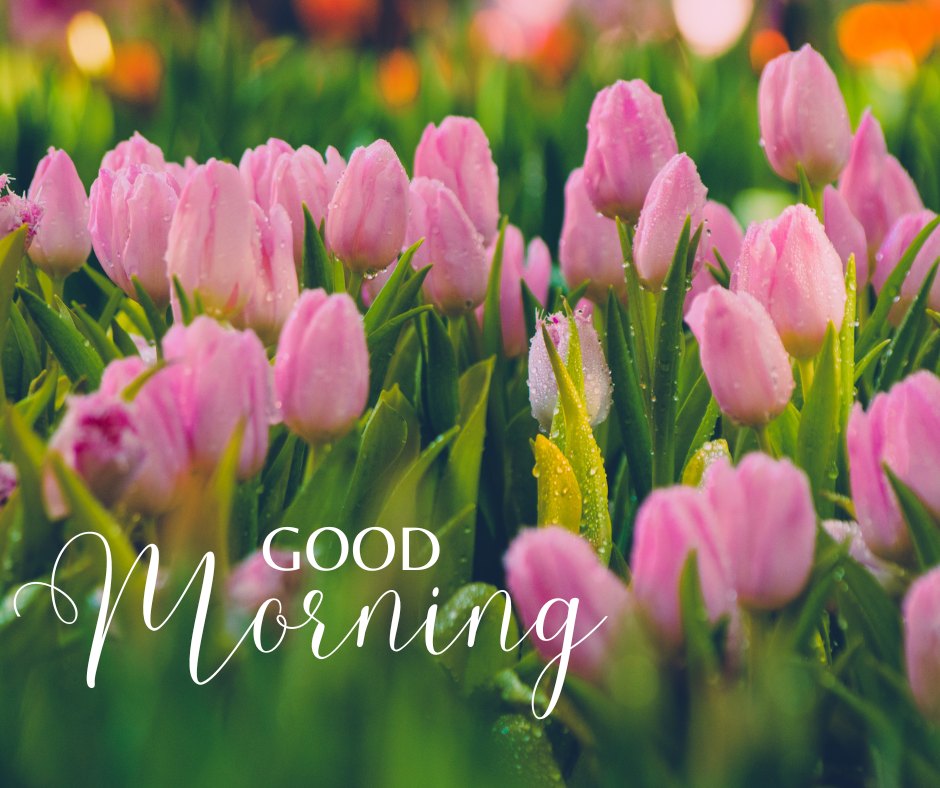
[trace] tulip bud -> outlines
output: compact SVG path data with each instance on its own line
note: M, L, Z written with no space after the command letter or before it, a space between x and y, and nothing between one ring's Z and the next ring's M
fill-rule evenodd
M823 194L823 213L826 233L843 262L844 271L851 255L855 255L856 281L863 286L867 283L869 275L868 264L868 248L864 229L852 212L841 193L831 185L827 185Z
M73 163L66 151L49 148L47 155L39 162L28 192L28 199L39 205L43 213L43 220L36 229L29 251L30 260L52 277L64 277L81 267L86 261L91 250L91 240L88 228L89 206L87 195Z
M181 369L178 398L181 415L189 439L190 455L195 466L205 471L211 471L222 457L240 423L244 424L237 475L242 479L249 478L263 466L268 444L268 427L274 413L270 389L270 369L263 345L253 331L228 330L207 316L199 316L188 326L176 323L163 338L164 358Z
M840 177L838 189L849 207L864 229L868 243L869 257L874 256L892 225L901 215L924 209L914 182L895 157L888 154L882 130L877 120L866 109L852 142L850 157Z
M767 308L788 353L802 359L814 357L822 348L828 324L832 322L837 332L841 328L846 298L842 262L813 211L804 205L789 206L777 219L751 225L746 233L739 261L732 275L732 289L750 293Z
M693 235L702 222L707 190L700 178L694 162L683 152L671 158L658 173L651 184L639 218L634 244L634 259L639 277L651 291L659 292L671 265L686 218L691 218L691 231ZM701 268L701 259L698 257L696 269Z
M423 285L425 296L446 315L459 315L476 307L485 298L488 276L488 265L482 237L476 230L454 193L439 181L418 177L412 181L410 189L410 208L406 238L408 246L423 238L423 242L411 259L415 270L432 265Z
M903 604L904 646L907 675L915 701L924 716L934 724L940 724L940 626L940 568L935 568L919 578L911 585Z
M247 616L254 617L265 602L271 599L279 600L283 613L299 589L303 573L299 570L291 571L279 571L267 563L261 551L256 551L244 559L232 569L226 583L226 595L228 603L232 608ZM292 553L281 550L271 550L271 556L274 561L283 566L290 566Z
M711 287L718 284L708 267L709 265L717 270L721 268L716 255L716 250L729 269L733 268L739 256L743 238L743 230L732 212L723 204L710 200L706 202L702 213L705 227L699 251L701 263L697 271L693 271L691 286L684 303L684 312L688 312L696 297Z
M637 514L631 558L632 590L637 603L664 644L671 647L678 647L684 639L679 594L681 575L690 553L695 550L702 594L710 623L734 611L734 598L715 534L716 530L715 516L706 496L694 487L677 486L653 491L645 500Z
M179 199L179 189L174 179L166 173L154 171L147 166L132 165L116 172L103 168L91 186L89 227L96 256L108 277L130 296L137 297L131 278L136 276L147 293L156 304L164 306L169 302L169 285L165 260L170 224Z
M578 600L572 643L587 638L571 651L570 666L574 673L588 679L597 677L608 664L625 616L630 608L630 595L626 586L600 562L590 544L580 537L558 526L523 530L511 544L504 559L508 589L525 628L533 627L543 608L553 600ZM545 616L544 632L549 636L562 631L569 613L569 607L553 604ZM543 640L533 631L531 635L535 647L544 660L550 661L558 657L562 648L561 636Z
M144 449L129 408L120 400L99 392L85 396L72 396L67 401L66 413L49 442L49 449L60 454L65 463L80 476L93 494L106 506L116 503L124 493L138 471L144 458ZM53 471L50 467L46 472L43 484L46 507L50 517L57 519L68 514L68 508Z
M280 157L275 167L270 198L271 205L279 204L285 209L292 225L293 257L298 266L302 264L305 226L304 205L309 209L315 227L319 228L326 217L329 202L335 189L335 183L331 184L322 158L318 152L308 146L301 146L294 153Z
M562 313L556 313L538 321L536 331L531 342L528 364L528 385L533 417L538 420L543 431L549 431L558 399L558 388L542 333L543 325L563 360L567 361L571 320ZM591 424L596 426L606 419L610 409L612 394L611 374L598 337L590 318L579 310L574 313L581 351L587 412Z
M644 81L636 79L628 82L621 80L599 91L593 102L587 126L588 142L584 165L585 184L591 201L599 212L611 218L618 216L631 222L638 216L654 177L678 150L674 130L664 108L661 96L652 91Z
M493 160L488 139L477 121L473 118L449 116L436 128L433 123L426 127L415 152L414 175L440 181L455 194L485 244L491 243L496 236L499 218L498 191L499 184L497 168Z
M758 94L759 120L763 146L769 162L776 173L785 179L795 182L799 181L797 165L802 165L811 183L828 183L836 178L848 159L852 136L845 102L834 74L823 56L806 43L798 52L788 52L778 56L766 65L761 75Z
M166 256L168 277L178 277L184 291L191 296L198 294L208 313L218 315L230 315L238 311L248 299L255 284L257 262L260 258L260 241L251 202L236 166L213 159L198 167L181 193L179 203L171 221ZM180 319L175 291L171 287L171 299L176 319Z
M712 391L722 411L740 425L763 426L786 409L795 385L789 358L770 317L762 305L748 293L735 293L721 287L713 287L696 298L689 311L686 320L699 343L701 363Z
M885 463L899 479L907 485L936 516L940 516L940 487L936 482L940 468L940 378L927 371L920 371L894 385L889 392L877 394L872 400L866 413L858 402L853 407L848 424L847 439L852 495L861 532L872 552L884 559L904 559L910 552L910 537L892 488L881 467Z
M937 216L930 209L903 215L892 226L875 257L875 269L871 279L877 293L881 292L887 280L920 231ZM940 232L935 228L918 252L908 273L903 279L898 299L892 306L889 316L891 322L897 325L919 292L933 263L940 257ZM940 309L940 276L934 280L928 295L928 306L935 310Z
M710 466L705 478L705 489L715 513L718 541L727 562L728 575L740 603L751 608L770 610L781 608L799 595L805 586L813 564L816 536L816 516L810 487L806 474L787 460L776 460L756 451L747 455L735 469L727 460L720 460Z
M248 191L249 198L260 205L266 212L270 206L272 193L274 185L274 172L282 157L291 157L295 150L285 141L275 138L270 138L267 142L252 149L245 150L239 162L238 169Z
M369 388L369 358L363 321L353 300L346 294L327 295L322 289L303 291L282 330L275 362L274 378L277 402L285 423L308 442L316 444L335 440L348 432L366 407Z
M0 508L2 508L9 500L18 485L18 473L15 465L9 462L4 461L0 463Z
M163 152L160 147L150 142L138 132L134 132L132 137L117 144L115 148L105 153L102 159L100 168L115 171L134 165L145 165L157 172L167 169Z
M366 274L383 270L397 257L402 247L408 222L409 183L407 175L392 147L384 140L379 140L364 148L358 148L354 151L333 195L328 211L326 226L327 245L350 270Z
M562 275L569 289L575 289L585 282L589 282L586 294L592 300L601 303L606 301L609 288L613 287L616 294L622 299L627 295L623 264L623 254L615 222L597 212L586 191L583 167L572 171L566 182L564 216L559 244L559 259Z
M144 449L144 456L139 468L124 492L122 502L132 511L154 516L167 512L177 504L190 467L188 441L186 426L183 422L180 389L183 370L177 365L170 365L149 376L131 402L127 403L140 442ZM99 392L118 400L126 389L147 371L147 364L140 358L134 356L111 362L104 371Z

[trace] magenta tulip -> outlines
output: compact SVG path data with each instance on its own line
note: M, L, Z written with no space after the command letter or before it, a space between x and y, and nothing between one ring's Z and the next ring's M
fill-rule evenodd
M473 118L449 116L436 128L432 122L425 129L415 152L414 175L440 181L454 193L486 245L491 243L496 236L499 217L498 191L499 183L497 167L494 162L487 137L478 122Z
M802 166L811 182L817 184L829 183L837 177L848 159L852 136L845 102L834 74L823 56L806 43L798 52L787 52L777 57L765 66L760 79L758 97L760 130L764 149L771 166L778 175L793 182L798 182L798 164Z
M326 223L326 237L328 246L351 271L365 274L377 272L387 267L398 255L404 242L408 221L409 184L407 175L392 147L384 140L378 140L367 147L355 149L336 188L329 206Z
M732 277L732 289L749 293L762 303L769 313L788 352L799 359L811 358L820 351L830 321L837 331L841 328L846 297L842 263L814 212L804 204L786 208L777 219L751 225L746 233L739 260Z
M744 234L740 225L732 212L723 204L710 200L706 202L702 213L705 224L705 228L699 251L701 262L697 271L693 272L691 286L684 303L684 310L687 314L696 297L711 287L718 284L708 267L709 265L717 270L721 269L716 253L720 256L729 269L733 268L739 256Z
M28 192L28 199L42 209L43 217L35 231L29 250L29 257L34 263L52 277L64 277L81 267L86 261L91 250L91 237L88 229L89 203L85 190L71 159L65 151L49 148L48 153L38 164Z
M303 571L279 571L267 563L261 551L256 551L245 558L233 568L227 580L225 589L227 601L230 607L248 617L254 617L265 602L272 599L280 602L280 610L275 606L274 611L286 613L289 605L299 590L303 575ZM271 550L271 558L282 566L290 566L291 553L283 550Z
M652 91L644 81L636 79L628 82L621 80L599 91L593 102L587 126L588 142L584 165L585 184L591 201L599 212L611 218L618 216L631 222L637 218L655 176L678 150L674 130L664 108L661 96Z
M682 153L671 158L658 173L651 184L639 218L634 244L634 259L638 275L648 289L657 292L661 289L672 262L683 227L687 219L691 218L691 232L693 236L703 219L703 211L706 201L707 190L700 178L694 162L686 154ZM703 265L699 257L695 267L696 272Z
M905 660L908 680L917 705L926 718L936 724L940 724L940 625L940 568L935 568L912 583L903 603L904 641Z
M488 277L488 263L482 237L476 230L454 193L439 181L418 177L411 182L410 209L406 239L408 246L423 238L423 242L411 260L416 270L432 264L423 286L426 297L446 315L458 315L472 310L484 300Z
M118 171L102 169L91 187L89 227L96 256L108 277L130 296L137 297L131 278L136 276L151 299L158 305L165 306L169 300L169 285L165 258L171 221L179 200L179 189L175 180L165 172L157 172L145 165L131 165Z
M0 509L7 503L19 484L16 466L12 463L4 461L0 461Z
M844 268L847 264L849 257L854 255L856 270L856 281L861 285L866 284L869 278L868 249L864 228L852 212L841 193L831 185L827 185L823 194L823 214L826 233L843 262Z
M21 195L16 194L10 187L10 177L5 174L0 174L0 237L4 237L26 224L26 249L29 249L43 216L43 210L38 204Z
M345 435L353 426L366 407L369 389L369 357L363 321L352 298L345 294L327 295L322 289L304 291L287 320L282 331L275 362L274 379L277 402L285 423L295 432L312 444L329 442Z
M160 147L150 142L138 132L134 132L132 137L117 144L115 148L105 153L102 159L100 168L115 171L135 165L145 165L158 172L166 170L166 164L163 152Z
M875 257L875 265L872 282L876 292L880 293L888 278L920 231L937 216L932 211L923 210L901 216L892 226ZM940 231L934 229L916 256L908 273L903 279L898 299L892 307L889 317L894 324L898 324L923 285L931 267L940 255ZM934 281L927 298L928 306L935 310L940 309L940 275Z

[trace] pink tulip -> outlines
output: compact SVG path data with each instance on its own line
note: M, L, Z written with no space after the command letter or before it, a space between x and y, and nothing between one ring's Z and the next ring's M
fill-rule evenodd
M928 371L920 371L894 385L889 392L876 394L866 412L859 403L855 403L849 419L847 437L852 496L861 530L867 544L877 556L889 559L904 559L908 554L911 546L909 534L890 483L882 470L883 463L915 493L935 516L940 516L940 486L937 481L940 470L940 379Z
M454 193L486 244L491 243L496 236L499 217L498 191L499 183L497 167L494 162L487 137L477 121L473 118L449 116L436 128L433 123L426 127L415 152L414 176L439 180Z
M559 526L524 530L512 543L504 558L507 586L525 628L533 627L543 608L553 600L578 601L572 642L585 640L572 650L570 666L574 673L586 679L596 678L610 662L623 621L631 606L630 595L626 586L600 562L589 543L580 537ZM561 634L569 614L569 607L553 604L545 614L543 631L548 637L543 639L532 633L532 642L545 661L556 659L562 651Z
M712 287L696 298L689 311L686 320L699 343L701 363L712 391L722 411L741 425L762 426L781 413L788 404L795 384L789 358L769 315L762 305L748 293L735 293L721 287Z
M364 148L358 148L354 151L333 195L328 211L326 226L327 245L350 270L362 273L377 272L387 267L398 255L404 242L408 219L409 182L406 173L392 147L384 140L379 140Z
M634 259L639 277L651 291L658 292L661 288L673 259L680 235L687 218L691 218L691 231L693 235L703 220L703 211L706 201L707 190L700 178L694 162L686 154L682 153L671 158L658 173L651 184L639 218L634 244ZM701 268L702 262L698 257L695 269Z
M756 451L747 455L735 469L725 458L713 463L706 472L704 489L715 512L718 540L725 558L729 576L739 602L746 607L769 610L781 608L797 597L806 585L813 564L816 536L816 517L809 481L803 472L787 460L776 460Z
M252 149L248 149L244 151L238 165L239 171L248 191L249 198L260 205L266 212L270 206L272 193L274 186L274 173L277 166L282 157L291 157L295 150L285 141L275 138L270 138L267 142Z
M588 123L588 142L584 165L585 184L591 201L599 212L611 218L618 216L631 221L638 217L648 190L658 172L678 150L674 130L664 108L661 96L652 91L644 81L637 79L627 82L621 80L599 91L593 102Z
M319 153L308 146L302 146L294 152L279 159L274 170L269 210L276 204L281 205L287 213L291 223L293 234L293 258L298 266L302 265L305 227L304 204L308 208L316 228L325 220L329 203L337 183L330 183L325 163Z
M347 434L366 407L369 388L369 358L363 321L353 300L346 294L327 295L322 289L304 291L283 327L276 357L274 375L276 398L285 423L308 442L315 444L332 441Z
M891 228L875 257L875 268L872 278L873 288L879 293L907 250L921 230L937 215L928 209L900 216ZM931 266L940 256L940 231L934 229L916 256L908 273L903 279L898 301L893 305L889 317L894 324L898 324L923 285ZM928 297L928 306L933 309L940 309L940 276L938 276L931 287Z
M777 219L751 225L746 233L738 263L733 272L731 289L749 293L762 303L769 313L788 352L798 358L811 358L821 350L829 322L839 331L842 324L846 296L842 263L814 212L804 205L789 206Z
M716 536L715 516L707 498L701 491L691 487L675 486L654 491L646 498L637 515L630 564L633 576L632 589L638 605L644 612L656 633L668 647L678 647L684 639L679 594L681 573L691 552L695 550L702 593L710 622L715 623L723 616L734 613L734 598Z
M18 486L18 473L16 467L13 463L2 461L0 464L0 509L6 504Z
M38 204L13 192L10 186L10 177L5 174L0 174L0 237L4 237L26 224L26 249L29 249L43 216L43 210Z
M229 606L247 616L254 617L265 602L271 599L278 600L284 613L299 589L303 574L301 570L293 571L279 571L268 564L261 551L256 551L245 558L233 568L226 582L226 596ZM282 566L290 566L291 553L283 550L271 550L271 558Z
M67 465L83 480L93 494L107 507L120 499L139 470L144 457L144 448L129 408L119 399L97 392L86 396L73 396L68 399L65 415L49 442L49 450L59 454ZM43 480L45 503L50 517L57 519L66 515L69 510L54 472L48 467Z
M179 200L179 189L174 179L165 172L156 172L146 165L131 165L118 171L102 169L91 187L89 227L96 256L109 278L129 295L136 298L132 277L136 276L147 293L156 304L164 306L169 302L169 284L165 259L171 220Z
M122 502L132 511L154 516L170 511L179 503L181 491L190 469L188 438L183 418L183 404L180 398L180 393L184 371L179 365L170 365L151 375L127 405L140 442L144 448L144 456L138 471L123 494ZM126 389L149 370L143 358L130 357L111 362L105 369L99 390L101 394L117 399L123 396Z
M863 567L868 570L883 587L892 588L897 570L892 568L890 564L878 558L873 554L865 541L858 524L854 521L826 520L822 523L824 529L834 541L847 546L850 557Z
M915 700L923 715L933 723L940 724L940 625L940 568L935 568L912 583L903 603L904 641L905 660L908 679Z
M257 265L261 255L260 242L251 201L237 168L233 165L213 159L196 169L182 192L170 225L166 256L168 277L178 277L184 291L193 299L197 293L208 313L216 315L230 315L236 313L247 301L255 285ZM175 292L171 287L171 300L177 321L180 316Z
M328 145L325 156L325 171L327 178L330 199L332 199L333 195L342 176L345 171L347 164L345 160L336 148Z
M85 190L72 161L65 151L49 148L47 155L39 162L28 192L28 200L39 205L43 213L43 219L37 227L29 249L30 260L52 277L64 277L81 267L86 261L91 250L91 237L88 229L89 203Z
M410 189L410 206L406 242L409 246L420 239L424 239L411 261L416 270L432 264L423 286L426 297L446 315L458 315L471 310L484 300L488 277L488 263L482 237L476 230L454 193L439 181L418 177L412 181Z
M117 144L115 148L105 153L99 168L115 171L134 165L145 165L157 172L166 170L166 164L163 152L160 147L150 142L138 132L134 132L132 137Z
M180 191L185 187L192 175L199 165L192 157L187 156L182 164L174 162L166 162L164 171L176 181Z
M826 233L843 262L844 270L850 256L855 255L856 281L862 285L866 284L869 278L867 241L864 229L851 210L841 193L831 185L827 185L823 194L823 213Z
M895 157L888 154L883 133L878 121L866 109L852 142L850 157L840 177L838 188L852 212L863 226L868 242L869 256L873 257L893 224L901 215L923 209L923 205L914 182Z
M562 313L556 313L538 321L536 331L531 342L528 364L528 386L533 417L538 421L543 431L547 433L550 428L558 397L558 388L542 333L542 326L546 327L550 338L563 360L567 360L570 337L570 320ZM591 424L596 426L604 421L609 413L612 395L611 375L596 331L590 318L578 310L574 314L581 350L587 410Z
M764 149L771 166L778 175L793 182L798 182L797 165L802 165L810 182L817 184L828 183L836 178L848 159L852 136L845 102L834 74L823 56L806 43L799 51L782 54L766 65L760 79L758 100L760 128Z
M583 167L572 171L566 183L564 216L559 244L559 259L562 275L569 289L575 289L585 282L589 282L586 295L594 301L601 303L606 302L608 290L612 286L619 298L625 298L626 292L621 244L615 222L597 212L586 191Z
M245 305L233 318L233 323L239 327L253 329L266 344L274 344L285 321L299 295L299 288L292 246L291 222L284 208L277 203L272 206L267 216L257 203L252 203L260 241L260 256L255 272L255 284Z
M271 370L262 344L254 332L226 329L209 317L199 316L188 326L174 324L163 339L164 355L168 363L180 368L178 399L181 417L188 437L190 455L194 466L204 471L211 471L222 457L240 423L244 424L238 467L239 478L249 478L262 468L267 450L269 424L274 414L270 385Z
M719 254L729 269L733 268L739 256L744 234L734 214L723 204L708 200L703 210L705 228L700 247L701 264L697 271L693 272L691 286L684 303L684 310L687 314L695 298L709 288L718 284L708 267L709 265L717 270L721 270L715 251Z

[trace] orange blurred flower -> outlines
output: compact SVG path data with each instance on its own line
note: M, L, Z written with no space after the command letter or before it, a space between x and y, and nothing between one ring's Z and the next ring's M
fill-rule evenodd
M751 39L749 52L751 64L755 72L760 73L766 64L776 57L789 51L789 45L787 39L777 29L767 28L756 31Z
M156 48L151 42L144 40L132 40L115 45L114 66L109 76L108 87L115 96L126 101L141 104L154 104L158 98L163 76L163 65L162 60Z
M294 0L294 6L301 23L310 34L315 36L346 41L356 39L375 29L381 8L378 0Z
M581 42L576 32L570 25L563 23L552 27L532 54L532 65L541 78L549 84L557 85L563 82L570 73L574 66L578 56Z
M381 58L378 69L378 81L380 93L387 104L394 108L400 108L413 102L417 96L420 84L420 68L414 55L408 49L395 49Z
M837 23L837 34L839 46L847 60L854 65L867 65L886 64L904 67L914 67L928 56L935 45L940 28L940 3L920 0L904 2L867 2L849 9L842 14Z

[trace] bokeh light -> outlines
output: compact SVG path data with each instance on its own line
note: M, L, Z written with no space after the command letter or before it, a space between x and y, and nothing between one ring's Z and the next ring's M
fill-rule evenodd
M70 21L67 28L67 40L70 53L77 67L88 76L102 76L108 74L114 66L114 52L109 31L104 21L99 15L89 11L80 11Z
M713 0L706 2L699 0L673 0L673 9L678 30L694 52L705 57L714 57L730 49L740 37L747 25L753 10L753 0Z

